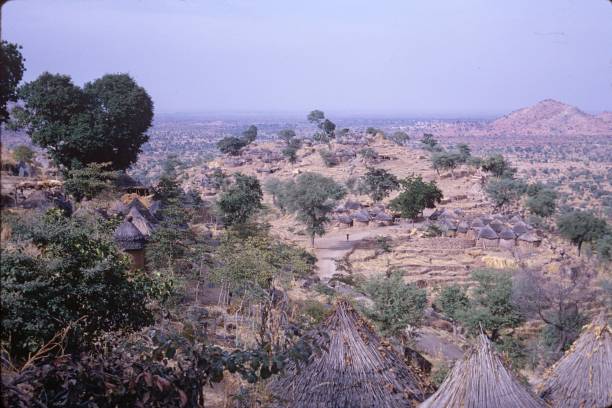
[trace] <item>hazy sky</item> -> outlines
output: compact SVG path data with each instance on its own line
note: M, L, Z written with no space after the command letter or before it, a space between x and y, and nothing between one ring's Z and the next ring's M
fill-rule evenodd
M25 80L32 80L44 71L70 74L78 85L110 72L128 72L149 91L159 112L285 111L296 112L319 108L328 112L446 116L476 116L503 113L552 97L591 112L612 109L612 4L607 0L308 0L11 0L3 9L3 39L23 44L27 70Z

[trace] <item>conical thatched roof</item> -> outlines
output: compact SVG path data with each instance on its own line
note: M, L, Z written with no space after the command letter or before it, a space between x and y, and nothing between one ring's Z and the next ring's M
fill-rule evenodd
M132 199L132 200L127 206L128 209L136 208L140 213L145 218L150 222L153 223L156 221L154 216L150 213L148 209L139 198L136 197Z
M347 200L344 205L344 208L347 210L356 210L361 208L361 204L355 201L353 201Z
M154 227L141 213L136 206L131 207L128 213L128 217L132 217L132 222L141 233L146 237L150 237L154 231Z
M355 212L352 216L353 220L360 222L368 222L370 221L370 217L368 213L367 212L362 210L362 211Z
M571 408L580 408L584 407L603 408L612 406L612 331L603 313L590 324L586 326L580 336L562 358L550 369L540 389L540 395L554 406L561 406Z
M493 346L486 336L481 334L479 338L477 347L466 353L463 360L456 362L452 370L435 394L422 404L419 408L545 408L543 401L531 394L505 366L501 359L494 350Z
M502 230L506 228L505 224L498 219L495 219L489 223L489 227L493 229L496 233L500 233Z
M526 233L530 231L532 229L527 224L521 221L519 222L518 222L513 226L513 230L517 235L521 235Z
M351 217L347 215L340 215L336 217L336 219L337 221L343 224L349 225L353 223L353 221Z
M388 222L393 221L393 217L390 215L384 212L380 212L376 214L375 219L378 221Z
M499 234L499 238L505 240L512 240L516 239L516 235L511 228L504 228Z
M467 233L469 226L467 222L463 221L459 223L457 227L457 232L462 233Z
M363 319L345 299L336 302L334 313L318 328L328 336L318 335L317 340L321 348L320 352L314 353L306 364L288 367L286 374L277 378L270 384L269 389L276 400L275 407L340 408L350 407L354 408L377 407L385 408L406 407L413 407L425 399L424 387L419 378L403 361L388 344L382 341L368 322Z
M472 228L481 228L485 227L485 225L483 221L479 218L475 218L471 223L470 226Z
M519 241L532 242L530 243L537 242L541 242L541 239L536 233L532 232L528 232L521 235L519 235L518 239Z
M483 228L480 229L478 233L478 239L486 239L493 240L498 238L497 233L488 225Z
M145 241L146 241L144 236L132 222L132 218L128 216L116 229L113 235L115 242L124 250L140 250L144 248Z

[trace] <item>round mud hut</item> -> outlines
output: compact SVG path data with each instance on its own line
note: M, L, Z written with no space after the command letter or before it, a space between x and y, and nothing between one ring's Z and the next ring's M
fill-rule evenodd
M132 217L132 223L143 235L146 238L150 237L154 231L154 225L147 220L138 209L137 207L132 207L128 213L128 217Z
M394 217L384 212L378 212L374 218L376 222L377 222L379 226L389 226L394 224Z
M499 234L499 247L506 249L512 249L515 247L516 243L516 235L513 231L513 230L509 228L504 228Z
M586 326L579 337L562 358L548 371L542 384L539 388L541 397L553 406L572 408L581 408L585 407L598 408L612 407L612 331L603 312L590 324Z
M415 407L426 398L426 388L418 375L408 367L394 349L381 339L367 321L362 318L346 300L341 299L337 301L333 312L319 328L318 332L327 334L317 334L317 342L321 351L313 353L308 362L290 365L285 374L273 380L268 388L274 400L272 407L331 408L363 408L378 407L382 408Z
M144 253L144 249L146 238L132 222L132 219L129 215L116 229L113 235L114 240L121 249L131 257L132 261L132 269L143 269L145 264Z
M526 233L519 236L517 240L520 248L531 250L540 246L542 239L534 232L531 231Z
M520 221L513 225L513 230L517 236L519 236L526 233L531 231L531 229L529 225L522 221Z
M467 222L466 221L462 221L458 224L457 228L457 232L456 230L458 236L461 237L465 238L468 233L469 229L469 226Z
M357 211L359 212L355 212L352 216L354 224L360 225L362 226L366 226L370 223L370 218L369 214L365 211Z
M488 225L478 231L477 240L478 244L480 244L485 248L494 248L498 246L498 234Z
M445 380L436 392L422 404L420 408L541 408L546 406L542 400L531 394L504 364L491 343L485 335L481 333L476 347L466 353L463 360L457 361Z
M340 215L336 217L336 226L340 228L349 228L353 226L353 220L350 216L346 215Z

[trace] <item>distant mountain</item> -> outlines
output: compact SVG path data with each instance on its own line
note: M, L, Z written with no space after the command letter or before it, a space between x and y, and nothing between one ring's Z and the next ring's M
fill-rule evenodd
M521 135L525 136L534 135L608 135L612 136L612 112L605 112L596 116L583 112L577 108L548 98L532 106L520 109L498 119L489 124L487 130L490 134L501 135Z

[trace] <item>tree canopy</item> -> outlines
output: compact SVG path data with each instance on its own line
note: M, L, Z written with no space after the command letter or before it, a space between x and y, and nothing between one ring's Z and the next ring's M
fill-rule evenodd
M244 131L242 133L241 137L232 136L228 136L223 138L217 142L217 147L222 153L227 154L234 156L239 155L242 149L250 144L255 141L258 133L257 126L251 125Z
M69 170L65 173L64 189L69 194L79 203L83 198L92 199L104 191L112 188L112 181L118 178L119 172L108 170L111 166L111 163L89 163L84 167L80 167Z
M21 46L4 41L0 41L0 124L7 122L9 115L7 109L7 103L17 101L17 87L23 76L25 70L24 59L21 53Z
M440 203L443 197L442 192L434 181L428 182L424 182L421 176L412 175L400 181L403 190L399 195L391 201L390 206L393 209L401 212L401 217L413 219L420 215L425 208L435 208L436 203Z
M295 213L298 220L306 225L306 229L311 239L311 243L314 247L314 240L316 235L321 236L325 233L325 225L329 220L329 214L333 209L338 201L346 195L346 190L332 179L316 173L310 172L299 174L295 181L289 181L285 186L285 197L286 201L283 205L288 211Z
M384 169L368 168L367 173L363 176L361 190L371 198L375 202L379 202L389 196L390 192L399 188L399 182L396 176Z
M578 252L580 256L582 244L588 242L594 242L610 233L610 229L605 220L598 217L589 212L577 210L560 215L557 220L557 226L560 234L577 246Z
M502 177L503 178L494 178L488 181L485 187L485 191L495 205L495 207L501 209L509 207L518 202L518 201L524 194L527 187L523 181L515 179Z
M331 139L335 138L335 133L334 133L336 126L332 121L326 118L324 112L320 110L312 110L307 116L307 120L311 123L315 124L320 130L320 132L315 133L314 138L315 140L323 142L327 142Z
M142 145L149 139L145 132L151 127L153 116L153 103L145 89L141 87L127 74L109 74L92 82L87 83L81 88L73 84L69 76L52 74L45 72L37 79L20 87L19 96L24 103L23 109L15 109L18 126L24 127L35 143L45 148L56 163L69 168L96 162L110 162L114 170L124 170L136 161Z
M242 225L248 222L254 214L262 208L262 204L263 194L260 183L256 177L244 175L237 172L234 176L235 181L222 193L217 202L217 206L223 218L223 222L227 226Z
M492 173L493 175L497 177L512 178L516 172L516 168L513 168L509 162L501 154L497 154L488 157L482 160L481 165L482 170Z

